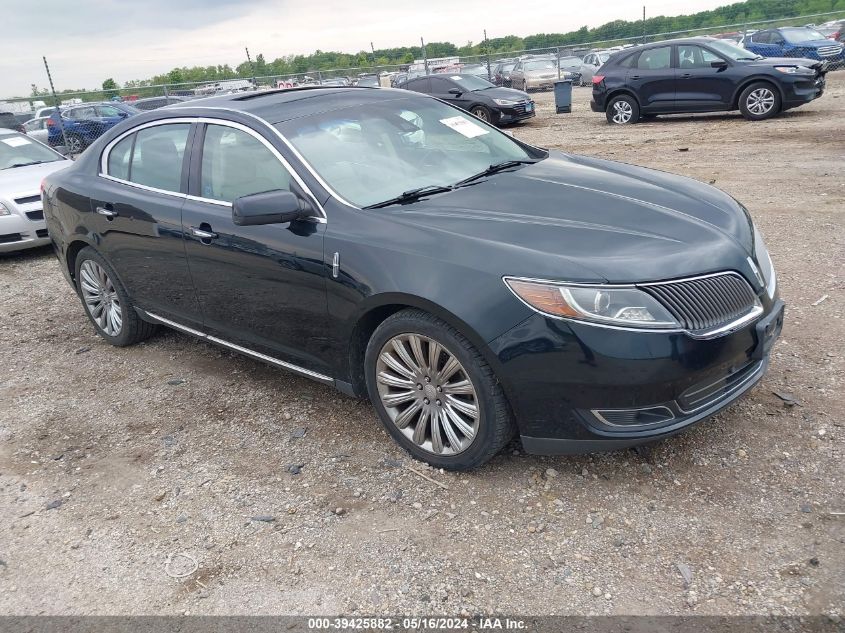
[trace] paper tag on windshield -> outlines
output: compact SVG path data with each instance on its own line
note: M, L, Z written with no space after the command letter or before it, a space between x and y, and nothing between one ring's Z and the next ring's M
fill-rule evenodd
M468 138L472 138L483 135L488 134L489 131L469 120L461 116L456 116L440 120L440 122Z
M12 147L17 147L29 144L31 144L31 141L25 138L16 136L14 137L5 139L1 139L4 143Z

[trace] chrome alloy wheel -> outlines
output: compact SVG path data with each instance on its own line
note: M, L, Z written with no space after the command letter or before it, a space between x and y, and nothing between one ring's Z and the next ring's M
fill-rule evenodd
M775 104L775 95L769 88L758 88L751 92L747 98L746 105L749 111L753 114L758 116L768 114L773 108Z
M80 287L84 303L91 316L104 333L112 337L120 335L123 319L121 304L113 283L104 268L92 260L85 260L80 267Z
M615 124L625 124L631 121L633 110L631 104L623 100L614 102L613 107L613 114L612 119Z
M489 119L486 109L482 108L474 108L471 113L478 118L484 121L488 121Z
M381 402L391 420L402 433L421 449L437 455L453 455L465 451L477 437L479 424L479 408L476 390L468 374L456 357L438 342L419 334L399 334L388 341L381 350L376 364L377 386Z

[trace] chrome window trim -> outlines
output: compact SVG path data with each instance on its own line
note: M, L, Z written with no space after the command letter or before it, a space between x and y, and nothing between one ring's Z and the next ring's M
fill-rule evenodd
M531 310L548 318L585 324L591 326L624 331L654 333L685 333L692 338L698 340L706 340L716 338L728 334L741 328L758 318L765 311L759 299L755 294L757 303L749 312L731 322L712 330L696 332L682 328L652 328L620 326L569 317L564 317L543 312L532 306L520 297L508 284L508 280L548 284L548 285L616 289L637 289L643 287L666 285L720 276L733 275L748 283L747 279L739 272L732 270L661 281L623 284L610 284L573 282L503 275L502 280L512 295Z
M333 385L335 379L319 373L276 358L199 331L151 312L141 310L145 315L155 321L208 341L230 348L241 353L272 364L321 382Z
M327 223L327 216L323 207L311 190L292 166L281 154L264 136L252 129L237 122L205 116L192 116L175 118L159 119L138 125L124 132L108 143L101 154L99 176L114 182L148 191L174 196L193 201L214 204L231 208L231 203L173 191L163 190L115 177L108 174L108 158L115 145L128 136L141 130L162 125L204 123L214 125L220 125L240 130L252 136L258 140L274 155L311 200L319 215L312 218L320 223ZM274 127L262 119L249 113L223 108L205 108L220 110L228 112L240 112L253 117L278 134ZM304 165L311 171L310 166L303 161ZM287 146L291 145L282 137Z

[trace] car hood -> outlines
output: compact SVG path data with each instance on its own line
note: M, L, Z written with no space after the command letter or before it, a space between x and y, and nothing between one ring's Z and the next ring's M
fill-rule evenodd
M575 281L602 281L624 283L675 278L732 269L743 271L753 280L753 274L747 261L752 249L752 231L747 214L737 202L720 190L687 178L625 164L553 152L546 160L486 178L468 186L402 206L388 207L394 218L438 233L445 252L466 264L496 270L501 274ZM479 243L469 249L467 239Z
M526 77L543 77L549 75L557 75L557 69L553 68L548 69L536 70L524 70L523 73Z
M31 195L40 191L41 180L48 175L74 164L70 159L41 164L0 170L0 199L10 199L23 195Z
M770 68L774 66L802 66L810 68L820 68L823 62L819 60L807 58L787 57L765 57L758 60L754 60L748 63L753 66L760 66Z
M524 92L519 90L502 87L497 87L473 91L474 94L488 97L492 99L504 99L516 101L530 100L530 96Z

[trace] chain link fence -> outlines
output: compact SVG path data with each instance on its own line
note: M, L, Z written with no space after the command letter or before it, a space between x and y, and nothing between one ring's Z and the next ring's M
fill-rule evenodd
M317 69L289 74L257 74L256 64L243 64L226 79L171 83L129 82L122 87L112 83L99 90L54 93L33 90L35 96L0 99L0 125L19 129L51 146L65 146L70 154L78 154L112 126L139 112L213 95L249 91L293 88L303 86L371 86L396 87L415 76L442 73L470 73L486 78L498 85L511 86L510 70L517 61L531 60L559 78L570 78L575 85L590 86L592 75L612 52L641 44L688 36L710 36L734 42L754 53L769 57L808 57L827 61L829 70L845 69L845 46L835 38L845 41L845 11L834 12L643 34L630 36L631 22L614 31L612 24L599 28L601 36L573 42L579 32L562 36L532 36L523 41L558 38L549 46L513 49L507 45L522 42L517 38L502 38L483 41L472 55L427 56L425 45L417 49L395 49L404 52L404 63L382 64L365 62L380 61L375 55L367 61L363 55L357 55L358 65L342 68ZM803 46L773 42L772 29L829 23L832 28L822 27L825 46ZM444 44L431 44L431 53L443 53ZM267 68L262 59L260 67Z

